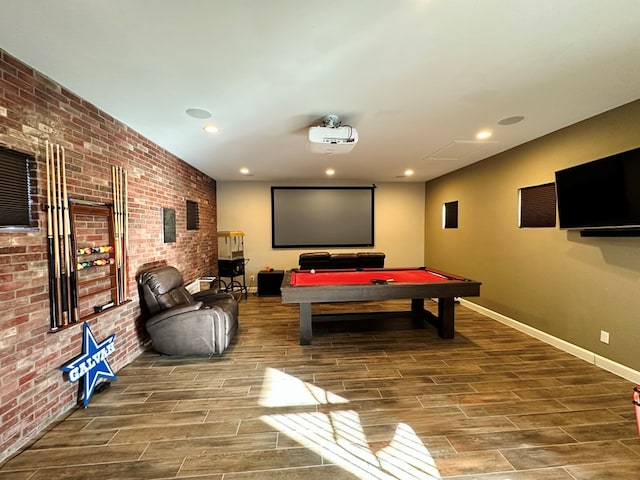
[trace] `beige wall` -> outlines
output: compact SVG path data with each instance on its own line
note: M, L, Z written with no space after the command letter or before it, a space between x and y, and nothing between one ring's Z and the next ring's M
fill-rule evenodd
M374 201L375 215L375 248L289 249L271 249L271 185L282 186L287 184L279 183L275 184L264 182L217 182L218 230L242 230L245 234L245 257L249 259L247 266L247 283L251 275L255 275L267 265L277 269L290 269L298 266L298 256L300 252L323 250L334 252L369 251L383 251L386 255L386 266L413 266L422 265L424 250L424 184L416 183L391 183L377 184ZM301 181L297 186L314 185Z
M482 281L481 297L468 300L635 370L640 370L640 237L614 238L581 238L578 232L561 230L557 228L518 229L518 188L552 182L555 171L640 146L640 100L562 130L430 182L426 184L425 261L427 265ZM459 200L459 228L444 231L441 227L441 210L443 202ZM610 332L610 345L599 342L601 329Z

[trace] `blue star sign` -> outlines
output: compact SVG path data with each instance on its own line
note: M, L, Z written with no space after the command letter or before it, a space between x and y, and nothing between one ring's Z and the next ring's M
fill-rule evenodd
M72 384L84 377L83 392L83 405L86 409L99 379L102 378L113 380L117 378L107 360L108 355L114 352L115 348L114 344L115 334L113 334L100 343L98 343L86 321L83 325L83 353L72 361L61 367L61 370L69 373L69 380Z

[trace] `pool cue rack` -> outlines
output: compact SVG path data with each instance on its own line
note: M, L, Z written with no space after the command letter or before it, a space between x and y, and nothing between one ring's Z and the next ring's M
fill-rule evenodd
M49 276L50 328L51 332L85 321L108 309L128 301L127 274L128 215L127 196L127 176L125 171L118 167L112 167L113 204L94 202L70 198L67 191L66 154L64 147L46 141L46 177L47 255Z

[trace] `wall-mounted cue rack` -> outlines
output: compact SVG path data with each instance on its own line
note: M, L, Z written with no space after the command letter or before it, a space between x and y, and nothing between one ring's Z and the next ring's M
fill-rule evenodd
M67 191L64 147L46 143L47 199L47 230L49 273L50 327L51 331L87 320L108 309L128 301L127 274L128 218L127 195L127 175L123 168L112 166L113 204L98 203L69 199Z

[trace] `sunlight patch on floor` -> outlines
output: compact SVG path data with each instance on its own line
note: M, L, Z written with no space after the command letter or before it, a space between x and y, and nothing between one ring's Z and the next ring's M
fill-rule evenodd
M260 417L264 422L310 450L322 455L328 463L332 463L363 480L441 480L440 474L431 455L413 429L405 423L397 424L391 443L376 452L371 450L357 412L353 410L339 410L326 413L314 411L302 413L264 415ZM275 369L267 369L260 400L261 405L275 407L303 405L315 405L332 403L343 404L349 402L343 398Z
M348 403L348 400L311 384L304 382L293 376L276 369L270 368L266 368L265 375L260 396L260 405L270 407L297 406L308 405L333 404Z

